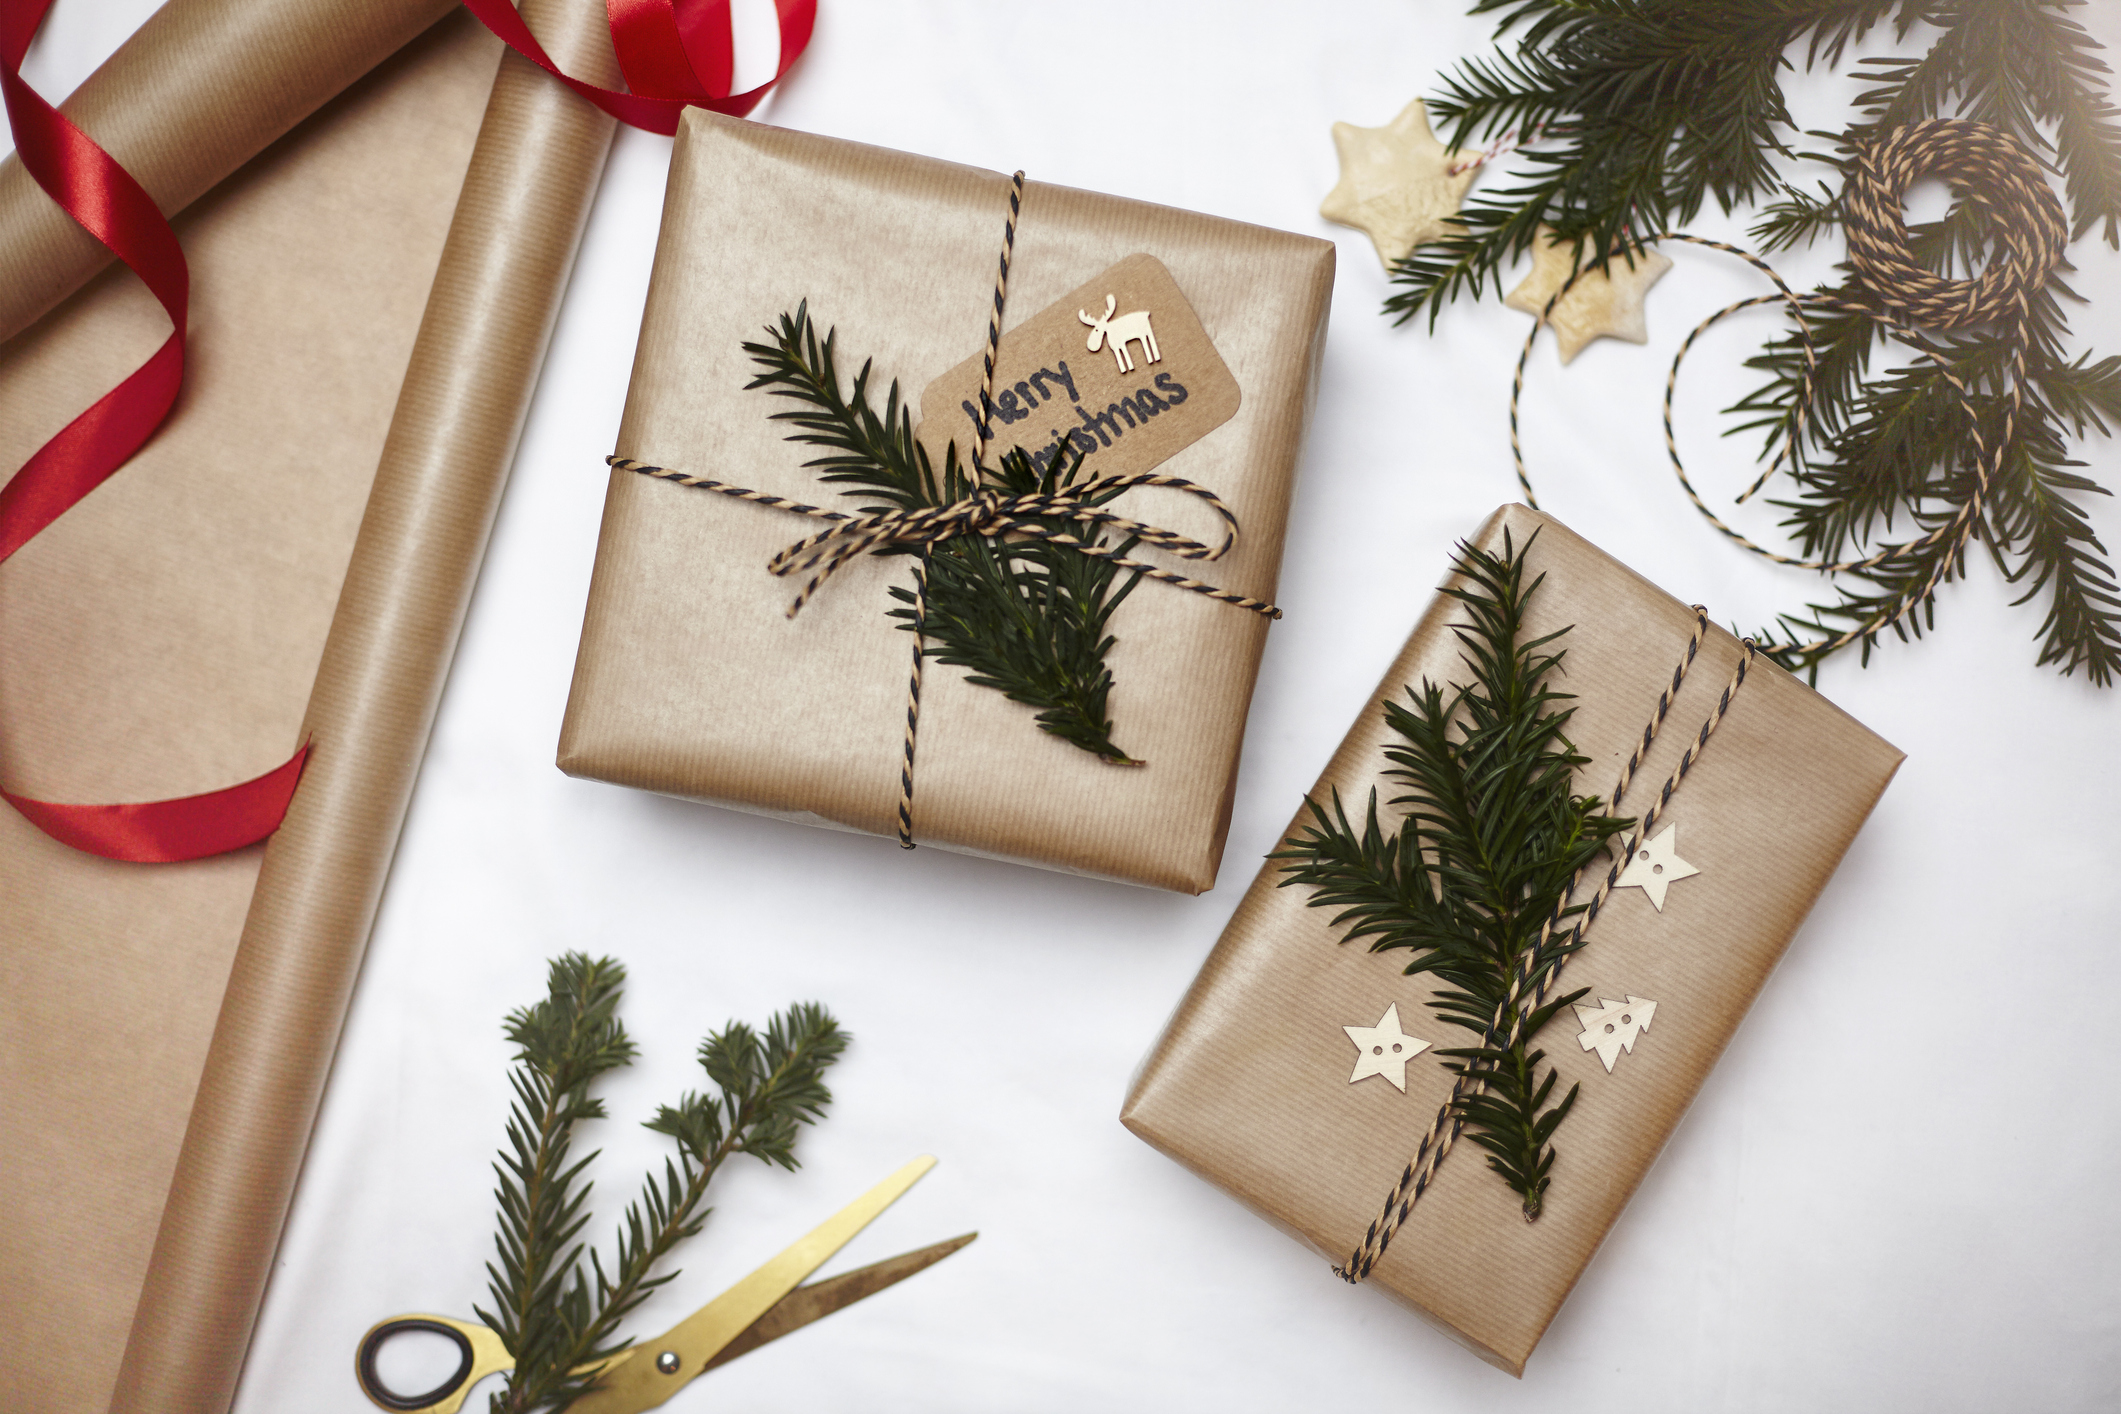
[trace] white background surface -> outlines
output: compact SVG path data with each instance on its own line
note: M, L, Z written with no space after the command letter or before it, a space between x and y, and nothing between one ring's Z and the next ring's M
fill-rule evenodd
M1377 316L1387 286L1367 239L1315 215L1336 174L1330 123L1382 124L1491 32L1453 4L1348 0L1329 6L827 0L811 54L761 116L779 123L1335 238L1341 255L1331 334L1246 751L1221 884L1192 900L779 823L562 777L552 764L660 205L668 140L622 131L584 245L403 840L236 1404L241 1414L367 1409L350 1376L354 1342L374 1319L408 1309L470 1314L491 1246L490 1161L508 1105L501 1014L540 995L546 958L570 947L619 955L633 970L625 1017L645 1054L605 1089L614 1119L592 1128L602 1241L663 1141L633 1123L702 1079L690 1055L707 1029L809 997L829 1002L855 1036L797 1176L746 1164L718 1181L715 1216L633 1333L660 1330L916 1152L943 1164L827 1268L829 1272L978 1228L981 1241L936 1269L692 1384L669 1409L1268 1410L1341 1404L1435 1410L2099 1410L2121 1406L2121 1090L2114 1085L2117 696L2033 665L2039 608L2017 607L1986 559L1945 592L1935 637L1827 667L1820 687L1910 758L1671 1143L1518 1382L1489 1368L1129 1136L1115 1118L1127 1081L1258 866L1417 616L1454 540L1513 493L1503 416L1523 316L1490 299L1450 309L1433 336ZM1544 344L1527 385L1527 444L1547 509L1679 596L1750 624L1800 602L1811 582L1741 556L1695 518L1664 467L1656 406L1669 353L1696 318L1757 285L1729 258L1683 248L1648 304L1649 348L1601 341L1565 370ZM1736 365L1770 327L1765 315L1724 325L1690 363L1679 428L1705 490L1727 496L1751 474L1714 413L1747 385ZM144 0L62 1L28 68L44 93L63 94L153 7ZM2121 257L2088 239L2072 248L2094 308L2071 311L2079 343L2121 354ZM1836 127L1850 84L1796 80L1805 123ZM2113 442L2082 449L2098 480L2121 481ZM1807 284L1832 262L1826 252L1777 262ZM2092 514L2113 546L2121 518L2106 500ZM2121 14L2079 11L2112 44ZM1767 506L1735 519L1771 533Z

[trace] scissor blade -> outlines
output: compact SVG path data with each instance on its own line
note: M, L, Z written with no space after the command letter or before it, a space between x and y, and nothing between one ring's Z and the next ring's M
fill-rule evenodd
M969 1233L795 1289L709 1360L704 1369L712 1370L808 1324L877 1293L937 1263L972 1242L978 1233Z
M906 1165L660 1337L636 1344L631 1357L609 1371L600 1385L569 1406L569 1414L635 1414L659 1406L707 1367L714 1357L779 1302L935 1165L933 1156L922 1156Z

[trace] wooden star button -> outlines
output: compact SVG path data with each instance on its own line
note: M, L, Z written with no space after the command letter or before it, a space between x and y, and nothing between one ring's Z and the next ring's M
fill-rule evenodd
M1415 99L1387 126L1372 129L1336 122L1332 130L1341 168L1340 179L1320 207L1320 214L1334 222L1367 232L1387 270L1421 244L1446 234L1474 177L1477 164L1468 163L1461 172L1451 171L1464 155L1443 145L1432 133L1423 101Z
M1673 882L1698 875L1701 871L1676 854L1676 824L1669 826L1655 838L1647 841L1636 841L1624 870L1614 884L1614 888L1641 887L1655 910L1661 913L1667 890Z
M1395 1002L1391 1004L1375 1027L1343 1026L1344 1031L1358 1049L1357 1061L1349 1080L1350 1085L1370 1076L1381 1076L1403 1093L1406 1089L1405 1069L1408 1062L1421 1052L1429 1048L1429 1043L1407 1035L1402 1029Z
M1585 273L1556 304L1547 321L1555 331L1562 361L1565 365L1596 337L1611 337L1639 344L1648 341L1642 303L1648 290L1672 265L1671 260L1658 250L1636 251L1632 268L1617 256L1605 271ZM1533 246L1533 270L1504 300L1508 306L1539 317L1556 292L1565 285L1574 269L1574 248L1570 242L1556 240L1547 228L1541 228Z

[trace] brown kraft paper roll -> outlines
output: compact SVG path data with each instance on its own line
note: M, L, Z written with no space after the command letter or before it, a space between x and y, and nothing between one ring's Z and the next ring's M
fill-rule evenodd
M301 719L499 58L500 44L464 18L431 29L175 220L194 286L186 382L172 418L130 463L0 568L0 778L35 798L66 801L144 800L183 795L250 777L282 760L301 738ZM64 848L8 810L0 812L0 1124L0 1281L13 1317L0 1328L0 1376L11 1411L101 1411L110 1397L263 849L178 865L121 864ZM10 470L165 339L167 318L133 275L113 267L0 349L0 460ZM215 140L213 116L161 114L173 147ZM316 32L318 63L331 67L329 23ZM321 24L353 2L309 6Z
M111 1405L112 1411L221 1411L230 1403L346 1008L480 562L615 124L517 55L503 56L353 553L302 730L316 748L287 819L267 845ZM583 0L525 0L524 16L564 70L604 87L619 81L601 7Z
M1520 1200L1462 1137L1368 1278L1491 1363L1516 1375L1679 1120L1901 761L1902 754L1783 671L1758 660L1655 831L1675 825L1679 855L1701 872L1671 885L1660 914L1639 888L1617 889L1558 982L1558 994L1590 988L1584 1003L1641 996L1657 1004L1651 1023L1610 1072L1579 1041L1579 1018L1566 1008L1537 1039L1560 1075L1556 1095L1581 1082L1581 1097L1554 1139L1558 1154L1541 1219L1525 1223ZM1406 1032L1439 1048L1472 1044L1431 1012L1432 980L1402 974L1408 955L1345 942L1303 886L1280 887L1281 865L1264 866L1131 1088L1121 1118L1135 1133L1338 1264L1359 1245L1450 1091L1452 1078L1432 1052L1407 1064L1405 1094L1375 1076L1350 1084L1355 1055L1344 1026L1372 1027L1392 1004ZM1496 512L1473 542L1499 552L1505 529L1520 548L1537 532L1528 567L1547 579L1530 601L1528 634L1572 626L1556 688L1575 694L1569 737L1591 762L1577 776L1582 794L1610 791L1694 630L1694 613L1545 515L1514 505ZM1311 794L1326 803L1336 788L1355 818L1376 786L1381 806L1402 789L1385 775L1383 703L1424 682L1462 679L1457 602L1438 595ZM1732 636L1713 628L1619 814L1641 816L1726 687L1742 650Z
M785 441L784 401L743 388L756 369L740 346L806 299L820 332L836 327L843 383L870 357L876 407L894 378L908 401L983 347L1010 191L1005 175L692 111L682 125L618 453L802 501L854 508L801 464L819 453ZM819 521L619 470L612 477L558 761L569 773L829 827L895 836L912 643L890 617L889 587L911 582L908 558L867 555L848 563L792 621L785 612L800 583L766 573L775 551L822 528ZM1113 738L1145 768L1110 766L1035 727L1032 711L929 657L922 691L912 833L920 844L1195 893L1212 886L1220 859L1246 713L1267 627L1259 615L1163 584L1143 581L1112 616ZM1029 181L1018 226L1003 329L1013 331L1100 273L1142 252L1165 265L1242 392L1235 415L1155 468L1207 487L1231 507L1243 529L1232 553L1214 562L1165 561L1235 593L1271 600L1331 287L1333 246L1310 237ZM1220 533L1210 510L1175 491L1131 490L1113 509L1197 538ZM1096 361L1072 312L1064 358Z
M123 471L0 569L0 772L31 795L72 800L157 798L251 775L345 722L323 711L301 723L327 634L412 635L415 671L370 693L432 698L463 594L432 593L439 578L469 587L484 535L463 536L464 497L488 504L506 463L609 125L572 101L531 97L523 71L489 117L483 195L468 199L452 224L502 46L457 15L244 167L286 127L447 7L405 0L173 0L66 104L170 208L223 173L244 170L176 221L195 278L186 390L174 418ZM96 1411L108 1407L264 848L178 866L126 866L68 850L0 811L0 1286L17 1299L0 1346L10 1409ZM160 343L168 327L158 305L122 270L111 270L0 351L0 454L13 466ZM102 261L100 246L67 264L70 222L10 164L0 168L0 307L18 324L34 317L37 301L6 303L43 280L46 305ZM426 424L468 483L432 522L404 484L362 531L370 486L403 482ZM256 1302L196 1311L220 1393L150 1391L167 1408L224 1405ZM393 531L429 557L423 589L405 595L351 591L339 602L357 531L387 560ZM349 740L377 779L401 780L417 764L427 720L381 710ZM615 75L595 7L529 18L564 60L608 84ZM448 337L424 397L406 387L422 310ZM389 848L352 848L348 889L373 897ZM294 1165L308 1129L273 1131L286 1156L249 1156L266 1172ZM285 1199L245 1213L270 1251ZM292 821L339 766L315 756ZM445 239L461 272L430 308ZM288 1057L334 1040L336 1006ZM204 1303L214 1296L185 1282L171 1300ZM299 892L304 881L283 866L274 887ZM387 435L398 476L378 476ZM482 339L502 351L482 372Z

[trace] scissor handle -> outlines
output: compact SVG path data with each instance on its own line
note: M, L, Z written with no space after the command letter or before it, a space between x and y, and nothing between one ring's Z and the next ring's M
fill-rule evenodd
M370 1329L357 1347L355 1374L364 1395L378 1407L403 1414L456 1414L473 1384L486 1375L513 1365L497 1334L485 1326L429 1315L408 1315L382 1321ZM436 1388L414 1395L401 1394L384 1384L376 1368L380 1348L396 1335L415 1331L441 1335L455 1343L460 1357L457 1369Z

